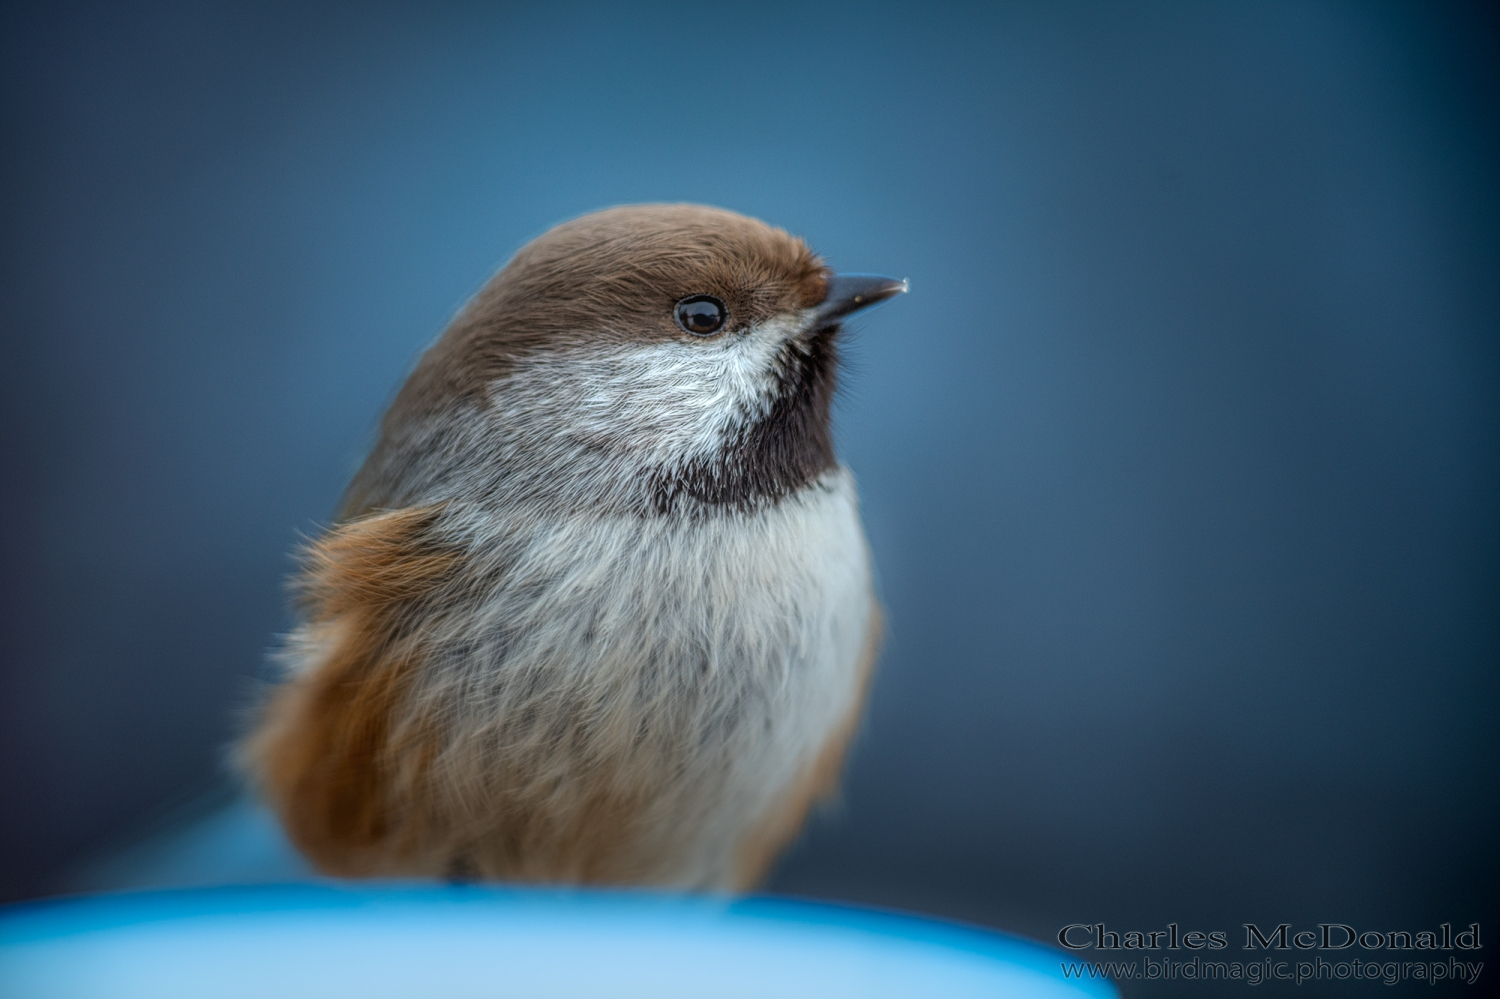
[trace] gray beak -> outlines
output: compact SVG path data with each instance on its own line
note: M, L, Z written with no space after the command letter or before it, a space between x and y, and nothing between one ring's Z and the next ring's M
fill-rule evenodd
M907 291L908 287L907 281L877 275L859 274L833 275L829 280L825 299L817 308L814 321L818 323L828 323Z

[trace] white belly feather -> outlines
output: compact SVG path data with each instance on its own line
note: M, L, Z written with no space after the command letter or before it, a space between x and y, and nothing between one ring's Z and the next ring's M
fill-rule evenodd
M392 873L437 872L455 856L466 857L484 876L526 880L597 880L597 849L533 844L502 861L500 847L524 815L529 839L550 828L558 844L579 825L616 824L589 836L609 840L609 879L689 887L728 887L736 882L742 847L857 710L875 612L870 565L851 474L840 467L782 502L753 510L682 519L594 512L545 518L450 507L443 532L465 549L464 598L426 623L424 667L403 714L411 720L442 718L443 748L410 795L437 813L423 821L444 835L380 864ZM306 629L287 649L293 673L316 673L331 646ZM615 817L601 816L600 800L633 802Z

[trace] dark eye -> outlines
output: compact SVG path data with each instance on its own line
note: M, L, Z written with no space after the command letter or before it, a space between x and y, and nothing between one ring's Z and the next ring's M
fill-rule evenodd
M727 318L727 311L721 301L714 297L706 295L695 295L683 299L676 304L675 313L678 324L686 331L694 335L707 336L719 330L724 324Z

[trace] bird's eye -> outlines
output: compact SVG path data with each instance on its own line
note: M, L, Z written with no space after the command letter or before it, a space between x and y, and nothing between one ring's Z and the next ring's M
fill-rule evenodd
M717 298L707 295L694 295L683 299L676 304L675 315L678 324L686 331L697 336L708 336L719 330L727 320L727 311L723 303Z

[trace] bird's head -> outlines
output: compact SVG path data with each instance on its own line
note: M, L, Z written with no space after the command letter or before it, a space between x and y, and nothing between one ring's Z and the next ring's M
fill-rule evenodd
M559 225L527 245L474 297L423 359L386 417L381 443L350 492L357 506L388 505L371 494L405 474L411 481L397 492L430 493L434 475L456 490L481 488L541 496L562 486L580 500L594 498L671 510L684 504L744 506L783 497L835 465L829 423L837 357L834 343L844 316L906 290L905 282L867 275L835 276L799 238L730 211L693 205L637 205L608 209ZM445 472L436 456L446 454L452 467Z

